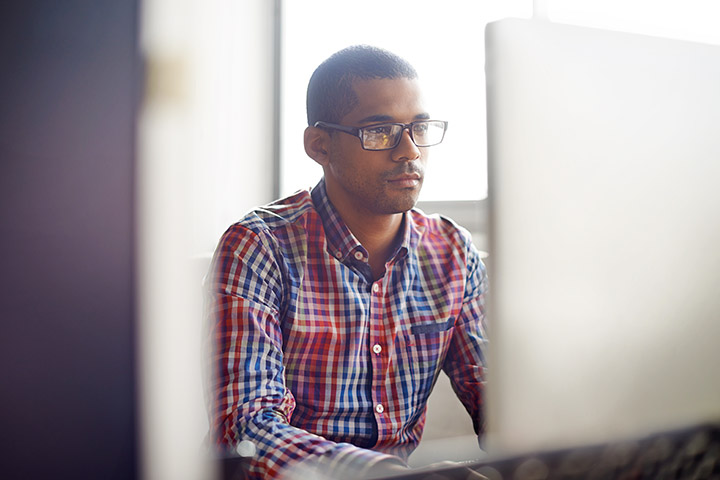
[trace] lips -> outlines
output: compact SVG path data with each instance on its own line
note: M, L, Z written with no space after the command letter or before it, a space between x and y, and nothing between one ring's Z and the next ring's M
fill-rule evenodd
M416 173L411 173L413 174L405 174L394 177L392 177L387 181L394 182L402 182L407 181L418 180L418 182L421 178L421 175Z
M410 174L405 174L389 178L388 181L391 185L402 188L413 188L419 186L422 178L420 174L414 173Z

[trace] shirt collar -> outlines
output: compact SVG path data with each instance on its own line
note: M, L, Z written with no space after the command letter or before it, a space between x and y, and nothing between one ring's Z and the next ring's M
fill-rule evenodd
M335 208L331 203L327 194L324 178L311 190L313 203L322 221L327 241L327 251L333 256L339 259L343 259L361 245L343 221Z
M313 203L322 221L327 241L327 249L329 253L339 259L343 259L360 248L365 254L367 253L360 243L354 236L330 201L327 192L324 177L311 191ZM404 229L402 240L392 257L403 258L411 251L415 250L425 229L424 223L421 216L417 216L411 211L404 214Z

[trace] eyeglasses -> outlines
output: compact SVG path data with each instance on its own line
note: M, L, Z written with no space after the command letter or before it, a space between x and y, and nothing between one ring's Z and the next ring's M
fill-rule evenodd
M419 147L427 147L436 145L442 142L448 125L448 121L432 120L420 120L408 124L398 123L388 123L372 125L364 127L350 127L321 121L315 122L314 127L333 129L356 136L361 140L362 149L376 151L394 149L399 143L406 128L414 144Z

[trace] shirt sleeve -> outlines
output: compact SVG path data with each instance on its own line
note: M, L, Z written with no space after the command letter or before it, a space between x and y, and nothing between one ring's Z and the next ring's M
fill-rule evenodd
M291 421L296 399L286 385L283 358L283 340L281 321L284 291L282 262L275 252L272 237L265 232L257 233L236 224L225 233L215 253L210 272L205 281L206 306L205 310L207 330L206 359L209 363L208 407L210 418L210 441L221 450L230 450L243 441L252 442L256 452L250 464L250 473L253 478L276 478L292 467L295 471L300 467L319 469L332 477L359 476L382 463L402 463L399 458L344 443L336 443L292 426Z
M456 394L472 418L475 431L480 436L484 431L484 420L483 409L486 368L486 346L487 342L485 314L485 298L488 286L487 272L478 251L468 239L467 250L467 276L461 312L456 322L452 340L443 368L450 380Z

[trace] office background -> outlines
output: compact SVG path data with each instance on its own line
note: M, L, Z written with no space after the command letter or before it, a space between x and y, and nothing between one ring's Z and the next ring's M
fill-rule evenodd
M283 2L264 0L177 1L173 0L79 1L33 0L3 3L0 9L0 191L2 263L0 354L2 401L2 448L0 470L10 478L205 478L209 467L199 453L204 427L199 360L200 305L197 293L202 270L220 232L250 207L271 200L280 190L281 153L280 118L282 103L279 69ZM545 2L550 19L718 43L717 8L709 2L571 2ZM482 241L482 203L449 202L430 206L465 219ZM444 2L461 16L472 2ZM627 13L632 3L646 7L633 17ZM529 0L524 7L529 16L533 8ZM484 24L478 21L479 42Z

